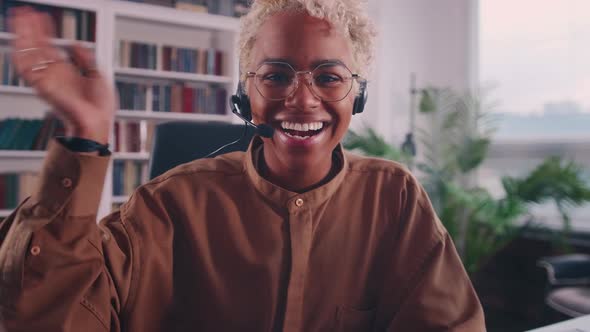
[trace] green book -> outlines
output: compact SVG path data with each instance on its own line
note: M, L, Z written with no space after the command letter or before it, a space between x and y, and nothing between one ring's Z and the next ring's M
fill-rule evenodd
M8 149L10 144L10 138L12 134L13 130L14 127L16 123L16 119L8 119L4 121L4 124L2 132L0 132L0 149Z

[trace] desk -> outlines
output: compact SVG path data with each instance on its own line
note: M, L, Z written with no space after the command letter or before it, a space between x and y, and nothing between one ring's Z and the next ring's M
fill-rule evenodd
M587 315L572 319L566 321L536 329L528 331L526 332L590 332L590 315Z

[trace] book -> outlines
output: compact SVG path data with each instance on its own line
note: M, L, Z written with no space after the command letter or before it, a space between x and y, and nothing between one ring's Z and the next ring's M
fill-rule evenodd
M39 181L39 177L38 173L28 172L23 172L19 173L4 173L0 174L0 209L12 209L16 208L18 204L29 196L32 195L37 188Z
M175 7L177 9L190 11L194 12L207 13L208 11L208 7L200 2L201 1L189 0L176 0Z
M113 196L126 196L131 195L136 188L147 181L147 161L121 160L115 160L113 163Z
M95 35L96 28L95 26L96 22L95 13L93 12L70 8L67 8L16 0L2 0L0 3L0 29L5 32L9 30L7 24L7 19L9 12L12 8L25 5L29 6L38 11L48 14L51 18L55 27L55 33L57 38L94 42L96 38Z

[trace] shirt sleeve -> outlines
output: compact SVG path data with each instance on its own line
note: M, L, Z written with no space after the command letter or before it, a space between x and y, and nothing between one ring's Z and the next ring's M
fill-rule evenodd
M54 140L50 144L37 191L23 202L11 215L0 224L0 318L8 331L78 331L83 326L86 332L120 330L118 314L126 303L131 273L131 248L128 229L118 213L108 216L100 227L95 221L108 164L110 158L80 154L70 151Z
M382 325L384 330L390 331L457 332L472 332L485 331L485 323L482 307L450 236L436 215L424 190L419 184L408 184L401 230L396 242L394 251L397 255L386 280L385 293L391 295L388 305L391 317Z

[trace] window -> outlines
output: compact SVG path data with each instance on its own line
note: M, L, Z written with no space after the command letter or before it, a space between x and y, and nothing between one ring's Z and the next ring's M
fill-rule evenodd
M495 111L500 113L499 129L489 158L483 166L480 176L481 183L497 194L502 190L498 179L503 175L524 175L549 155L558 154L577 161L590 171L590 0L567 0L563 1L545 0L480 0L479 11L479 43L480 47L479 74L483 86L492 85L490 97L500 103ZM556 210L551 204L532 209L539 220L557 228L561 224ZM574 228L590 230L590 205L573 210L572 216ZM590 182L590 173L585 175Z

